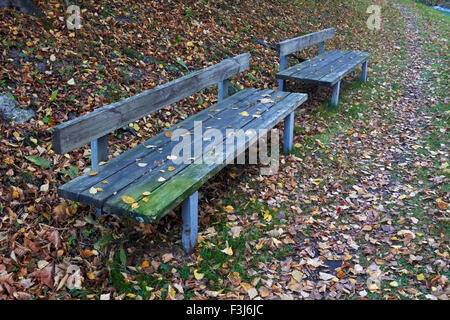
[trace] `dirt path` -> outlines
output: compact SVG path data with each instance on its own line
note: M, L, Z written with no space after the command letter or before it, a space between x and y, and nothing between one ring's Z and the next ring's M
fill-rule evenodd
M349 189L349 195L342 200L345 216L339 219L336 214L329 214L341 224L336 232L334 222L322 227L309 226L315 229L315 235L306 239L300 253L304 260L306 277L315 281L316 287L306 296L302 288L292 298L337 299L353 291L357 297L380 298L417 298L429 289L430 284L425 282L424 273L430 276L436 285L441 281L444 285L448 279L440 277L440 270L446 270L446 259L441 260L432 254L440 245L432 239L418 241L419 237L432 237L438 224L432 205L424 207L423 197L433 199L438 192L420 187L431 177L425 176L423 181L418 178L421 170L430 166L433 154L422 155L417 152L418 144L428 136L432 118L421 112L431 104L425 100L423 89L423 72L425 65L419 32L415 19L405 7L394 2L407 21L407 56L404 62L407 67L402 79L400 97L386 105L375 106L370 118L373 125L369 131L361 124L353 129L360 133L350 146L347 138L336 140L335 149L349 150L348 154L357 154L351 160L349 172L356 182ZM431 294L424 294L429 299L446 299L445 286L440 286ZM332 275L341 278L327 291L324 285ZM321 255L325 265L318 268L311 267ZM345 252L350 253L344 261L332 257L342 257ZM389 109L390 118L383 113L381 109ZM355 282L346 275L357 276L359 280ZM296 289L292 282L290 289Z

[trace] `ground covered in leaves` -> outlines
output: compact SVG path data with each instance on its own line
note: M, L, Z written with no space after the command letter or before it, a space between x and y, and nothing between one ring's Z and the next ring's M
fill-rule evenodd
M116 0L102 2L82 1L82 30L70 31L64 27L65 6L57 1L39 4L48 17L42 21L10 10L0 10L1 49L0 91L12 94L21 106L36 111L35 121L20 126L0 121L0 299L402 299L448 299L449 256L448 105L448 16L411 1L375 1L382 6L382 30L368 30L366 9L374 1L220 1L124 2ZM57 187L90 167L90 149L82 148L60 157L52 152L51 128L57 124L239 53L250 51L252 58L250 71L234 79L232 89L276 87L277 58L274 52L260 41L273 44L281 40L333 26L338 35L325 46L330 49L371 51L368 84L360 84L358 71L344 79L339 109L329 106L330 90L288 84L289 89L310 94L305 108L297 112L293 155L282 155L278 175L261 176L258 166L229 166L200 189L200 225L199 246L191 256L184 255L180 245L181 220L177 210L155 225L144 225L107 215L95 220L92 208L58 198ZM111 156L118 154L216 101L216 88L212 88L115 132L110 141ZM300 53L308 58L317 53L317 47Z

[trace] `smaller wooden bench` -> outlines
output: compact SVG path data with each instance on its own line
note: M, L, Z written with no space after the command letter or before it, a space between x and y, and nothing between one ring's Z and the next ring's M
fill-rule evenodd
M368 60L372 54L367 52L355 51L346 51L332 50L325 52L324 47L324 42L334 37L335 33L335 28L328 29L283 41L277 44L277 53L280 58L280 72L276 74L276 78L279 79L279 90L283 91L285 87L285 81L287 80L329 87L333 87L332 104L337 106L338 104L341 79L355 69L358 65L362 64L362 73L361 80L365 83L367 80L367 72ZM288 68L288 61L287 56L292 53L317 44L319 45L319 55L311 59Z
M229 78L249 68L249 54L247 53L223 61L217 64L110 105L99 108L92 112L57 126L53 129L53 147L56 153L63 154L91 142L91 172L78 177L58 188L58 193L61 197L94 206L99 214L103 212L127 216L140 222L149 223L157 222L178 205L182 205L182 217L183 221L182 244L187 252L191 252L197 243L198 219L198 189L209 179L221 170L231 159L235 159L254 142L248 134L224 152L222 162L205 163L204 159L210 156L210 144L202 143L200 148L194 149L195 145L203 140L204 133L210 128L221 132L223 140L214 138L214 145L225 145L227 130L246 130L271 129L284 119L284 151L288 152L292 148L294 121L294 112L307 98L306 94L282 92L267 90L245 89L228 97L228 88ZM139 119L215 84L218 84L218 103L189 117L176 125L108 161L107 134ZM190 147L194 159L189 163L174 164L172 152L179 142L171 138L176 129L185 129L189 136L193 133L194 141ZM200 129L200 138L196 138L197 123L202 123ZM100 165L100 161L107 161L104 165Z

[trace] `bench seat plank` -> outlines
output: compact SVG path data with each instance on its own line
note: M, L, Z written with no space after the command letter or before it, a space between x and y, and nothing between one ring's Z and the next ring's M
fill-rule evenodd
M92 205L100 209L106 199L132 183L143 175L155 176L156 181L164 172L166 180L173 174L180 170L179 166L174 166L172 162L167 160L167 157L171 155L172 149L180 142L176 141L171 141L171 138L166 138L166 143L161 146L162 150L151 153L143 157L138 162L134 157L129 160L130 165L116 172L107 179L108 183L104 184L100 182L92 186L95 188L101 188L104 190L95 194L91 194L87 188L79 196L80 202ZM255 114L258 110L264 108L264 104L260 104L256 103L258 99L262 99L266 94L272 94L271 99L276 99L276 93L271 90L264 90L252 95L238 103L223 107L223 111L219 117L208 117L202 124L203 133L209 128L214 128L220 130L224 136L227 127L236 128L240 128L245 122L250 121L252 117L244 117L239 114L245 110L250 114ZM171 131L181 127L193 134L193 127L186 127L178 125L173 127ZM279 93L280 98L288 94L286 93ZM139 163L148 164L144 167L139 167ZM169 166L176 168L172 171L168 171ZM202 142L203 146L207 146L208 142ZM191 155L195 154L191 149ZM193 148L193 143L190 148Z
M295 65L277 73L276 76L279 79L290 80L293 75L298 73L302 71L306 71L310 70L314 67L323 63L327 61L333 61L335 57L337 58L341 56L344 52L337 50L331 50L324 53L314 57L311 59Z
M345 51L331 50L309 60L284 70L276 74L276 78L286 80L297 81L325 86L333 86L350 72L357 66L367 60L371 55L370 53L357 51Z
M188 197L211 177L221 170L226 165L225 161L220 163L206 164L207 163L186 165L181 171L174 175L162 184L155 184L155 178L144 176L138 181L130 185L117 194L109 198L105 203L102 209L106 212L115 214L128 215L132 217L139 217L143 222L150 223L157 221ZM273 99L274 94L279 95L283 94L279 102L271 103L262 103L266 106L252 106L263 109L259 117L242 117L241 121L243 125L240 128L244 130L265 128L269 130L291 113L307 99L307 94L291 93L272 93L271 99ZM237 146L232 150L225 150L225 155L226 159L237 156L240 152L244 152L248 147L251 139L246 135L245 143ZM132 196L140 206L132 211L131 205L122 201L122 195ZM146 197L148 201L146 202L142 200L144 198L143 191L148 191L152 193ZM256 108L250 109L253 113ZM208 155L208 151L206 151L205 155Z
M370 58L371 54L367 52L361 52L355 51L357 52L353 52L353 55L341 65L334 68L332 72L331 72L319 79L318 85L329 86L333 86L350 72L356 68L359 65L366 61Z
M169 179L187 166L189 164L184 164L174 165L172 161L167 161L157 168L157 170L150 172L133 182L133 190L131 193L127 191L118 193L119 196L124 195L130 196L135 199L139 198L143 192L150 192L163 183L157 180L161 177L167 180ZM254 119L252 116L242 116L237 113L229 117L231 118L226 121L223 121L224 119L209 124L209 127L219 130L225 139L227 129L231 128L234 130L241 128ZM257 103L253 103L253 105L237 110L240 113L244 111L248 112L249 115L257 115L257 111L261 114L267 110L269 104ZM271 89L266 91L262 91L260 95L255 99L253 101L269 96L268 98L278 102L288 95L290 93L284 92L275 92ZM209 142L203 142L201 154L204 154L210 150L211 150ZM193 149L200 137L194 137L195 141L191 145L191 155L193 155ZM173 166L175 169L171 171L166 170L169 166ZM206 131L206 126L203 126L203 132ZM169 148L169 153L170 155L171 148ZM164 172L160 172L161 168ZM142 184L142 188L139 186Z
M59 187L58 192L59 196L74 201L79 201L79 195L85 190L107 179L116 172L129 165L136 162L135 159L143 157L150 153L155 152L170 139L166 135L167 132L174 129L170 128L159 134L152 137L143 143L127 151L112 159L102 166L97 175L91 176L87 173L78 177ZM182 126L190 131L194 126L194 121L204 121L211 117L211 114L216 114L222 112L225 106L233 105L248 98L250 96L257 93L257 89L245 89L226 99L216 104L189 117L185 120L179 123L178 126ZM157 148L145 148L150 145L154 145Z

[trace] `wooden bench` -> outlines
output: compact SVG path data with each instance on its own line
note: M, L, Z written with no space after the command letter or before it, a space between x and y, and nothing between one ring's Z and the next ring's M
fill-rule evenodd
M346 51L332 50L325 52L324 47L324 42L334 37L335 33L335 28L328 29L283 41L277 44L277 53L280 58L280 72L276 74L276 78L279 79L279 90L283 91L285 87L285 81L287 80L306 83L333 88L332 105L338 105L340 86L342 79L359 65L362 64L362 74L361 78L364 83L367 81L367 72L368 60L371 54L367 52L353 51ZM292 53L317 44L319 47L319 55L311 59L288 68L288 61L287 56Z
M306 94L279 92L268 90L245 89L228 97L229 78L249 68L249 54L247 53L223 61L217 64L110 105L99 108L90 113L57 126L53 129L53 146L56 153L63 154L91 142L91 171L70 181L57 189L61 197L94 206L98 215L103 212L127 216L143 223L152 223L158 221L181 203L183 224L182 243L185 250L190 253L197 243L198 219L198 189L210 178L222 169L230 159L234 159L247 148L251 142L249 135L231 151L227 150L224 155L227 161L209 164L204 162L193 161L187 164L174 164L172 150L179 141L172 141L171 137L175 129L183 128L192 133L198 120L202 122L202 136L207 128L215 128L223 134L224 140L216 142L224 144L226 130L230 128L243 130L264 128L269 130L278 124L281 120L285 120L284 137L284 151L289 151L292 147L294 120L294 112L307 98ZM215 84L218 84L218 103L201 111L139 145L102 164L108 157L107 144L107 134L126 125ZM209 151L205 143L199 154L205 156Z

